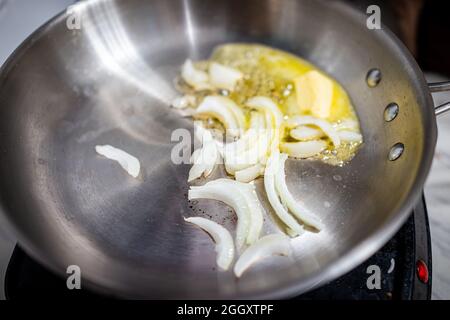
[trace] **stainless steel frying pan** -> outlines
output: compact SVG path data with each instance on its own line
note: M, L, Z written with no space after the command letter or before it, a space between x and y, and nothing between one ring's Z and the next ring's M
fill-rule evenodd
M82 273L82 285L123 297L144 298L279 298L301 293L347 272L374 253L396 232L408 216L421 191L432 161L436 138L435 112L447 111L449 104L435 111L429 88L413 58L388 30L368 30L364 16L337 2L280 0L179 0L175 1L155 0L94 0L74 6L68 13L61 14L34 33L11 57L0 72L0 188L2 225L15 234L28 253L59 274L64 275L68 265L79 265ZM322 232L306 234L294 242L295 254L290 258L274 258L258 265L238 280L230 273L215 270L215 255L211 241L203 232L183 222L182 217L200 214L199 209L213 216L232 215L223 204L212 201L201 201L191 210L186 198L188 165L174 165L169 158L172 148L171 133L178 128L192 128L191 120L181 117L168 106L176 94L172 82L185 58L199 59L207 57L215 45L230 42L250 42L266 44L295 53L311 61L339 80L349 92L361 121L365 144L353 161L341 168L310 161L290 161L287 168L289 188L323 219L326 227ZM140 179L130 178L117 164L95 155L96 144L112 144L140 158L143 169ZM368 86L365 75L374 67L381 71L381 81L375 86ZM399 114L391 121L385 121L385 108L392 103L399 105ZM399 143L404 145L404 153L395 161L389 160L390 148ZM443 84L433 86L434 90L450 88ZM230 218L226 226L235 230Z

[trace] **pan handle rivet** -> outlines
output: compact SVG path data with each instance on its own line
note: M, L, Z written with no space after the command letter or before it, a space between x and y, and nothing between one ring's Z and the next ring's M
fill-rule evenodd
M377 86L380 82L382 78L382 75L380 70L376 68L369 70L366 77L366 81L369 87L373 88Z
M390 150L389 155L388 157L390 161L394 161L401 157L401 156L403 153L405 148L404 144L400 143L396 143Z
M399 112L399 108L398 104L394 103L390 103L385 109L384 114L384 118L386 122L389 122L395 119L397 116Z

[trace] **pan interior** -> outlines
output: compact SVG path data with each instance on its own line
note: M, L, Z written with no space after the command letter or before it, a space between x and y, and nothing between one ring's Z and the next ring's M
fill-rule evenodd
M428 93L424 93L422 76L413 62L385 30L368 30L364 19L339 3L288 0L212 1L117 0L82 3L67 15L62 15L31 37L16 53L0 75L0 133L2 157L0 164L0 192L3 215L16 232L23 246L43 263L64 275L68 265L79 265L86 283L127 297L194 298L265 297L299 293L345 272L378 249L405 219L429 167L429 151L434 147L435 131ZM176 94L172 81L186 57L196 60L207 57L214 46L230 42L262 43L291 52L309 60L336 78L348 91L360 119L365 143L353 161L342 168L311 161L288 161L287 180L290 190L322 218L326 227L321 233L309 233L294 241L295 253L291 258L275 258L256 266L238 282L231 273L216 271L214 247L208 236L183 222L183 216L208 215L234 230L235 219L224 204L201 200L191 208L186 198L188 165L175 165L171 160L173 130L180 128L192 129L190 119L183 118L168 107ZM131 179L117 164L97 156L93 147L109 143L141 159L142 173L140 179ZM366 84L366 73L374 67L382 71L382 81L373 89ZM392 122L385 122L384 109L392 102L399 104L399 114ZM405 144L404 154L395 161L388 161L389 149L397 143ZM81 29L69 30L66 22L74 13L80 17Z

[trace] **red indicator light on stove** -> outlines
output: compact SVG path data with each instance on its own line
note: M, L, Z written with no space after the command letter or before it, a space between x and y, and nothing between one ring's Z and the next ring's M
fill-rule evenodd
M426 263L422 260L418 260L416 264L416 269L417 275L420 281L424 283L428 283L429 278L429 274L428 269Z

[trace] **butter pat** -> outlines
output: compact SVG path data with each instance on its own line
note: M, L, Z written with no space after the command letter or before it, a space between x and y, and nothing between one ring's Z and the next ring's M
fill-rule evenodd
M294 81L296 92L297 103L301 112L310 112L313 116L324 119L329 117L331 113L331 109L334 91L334 87L333 82L329 78L317 71L311 71L294 79Z

